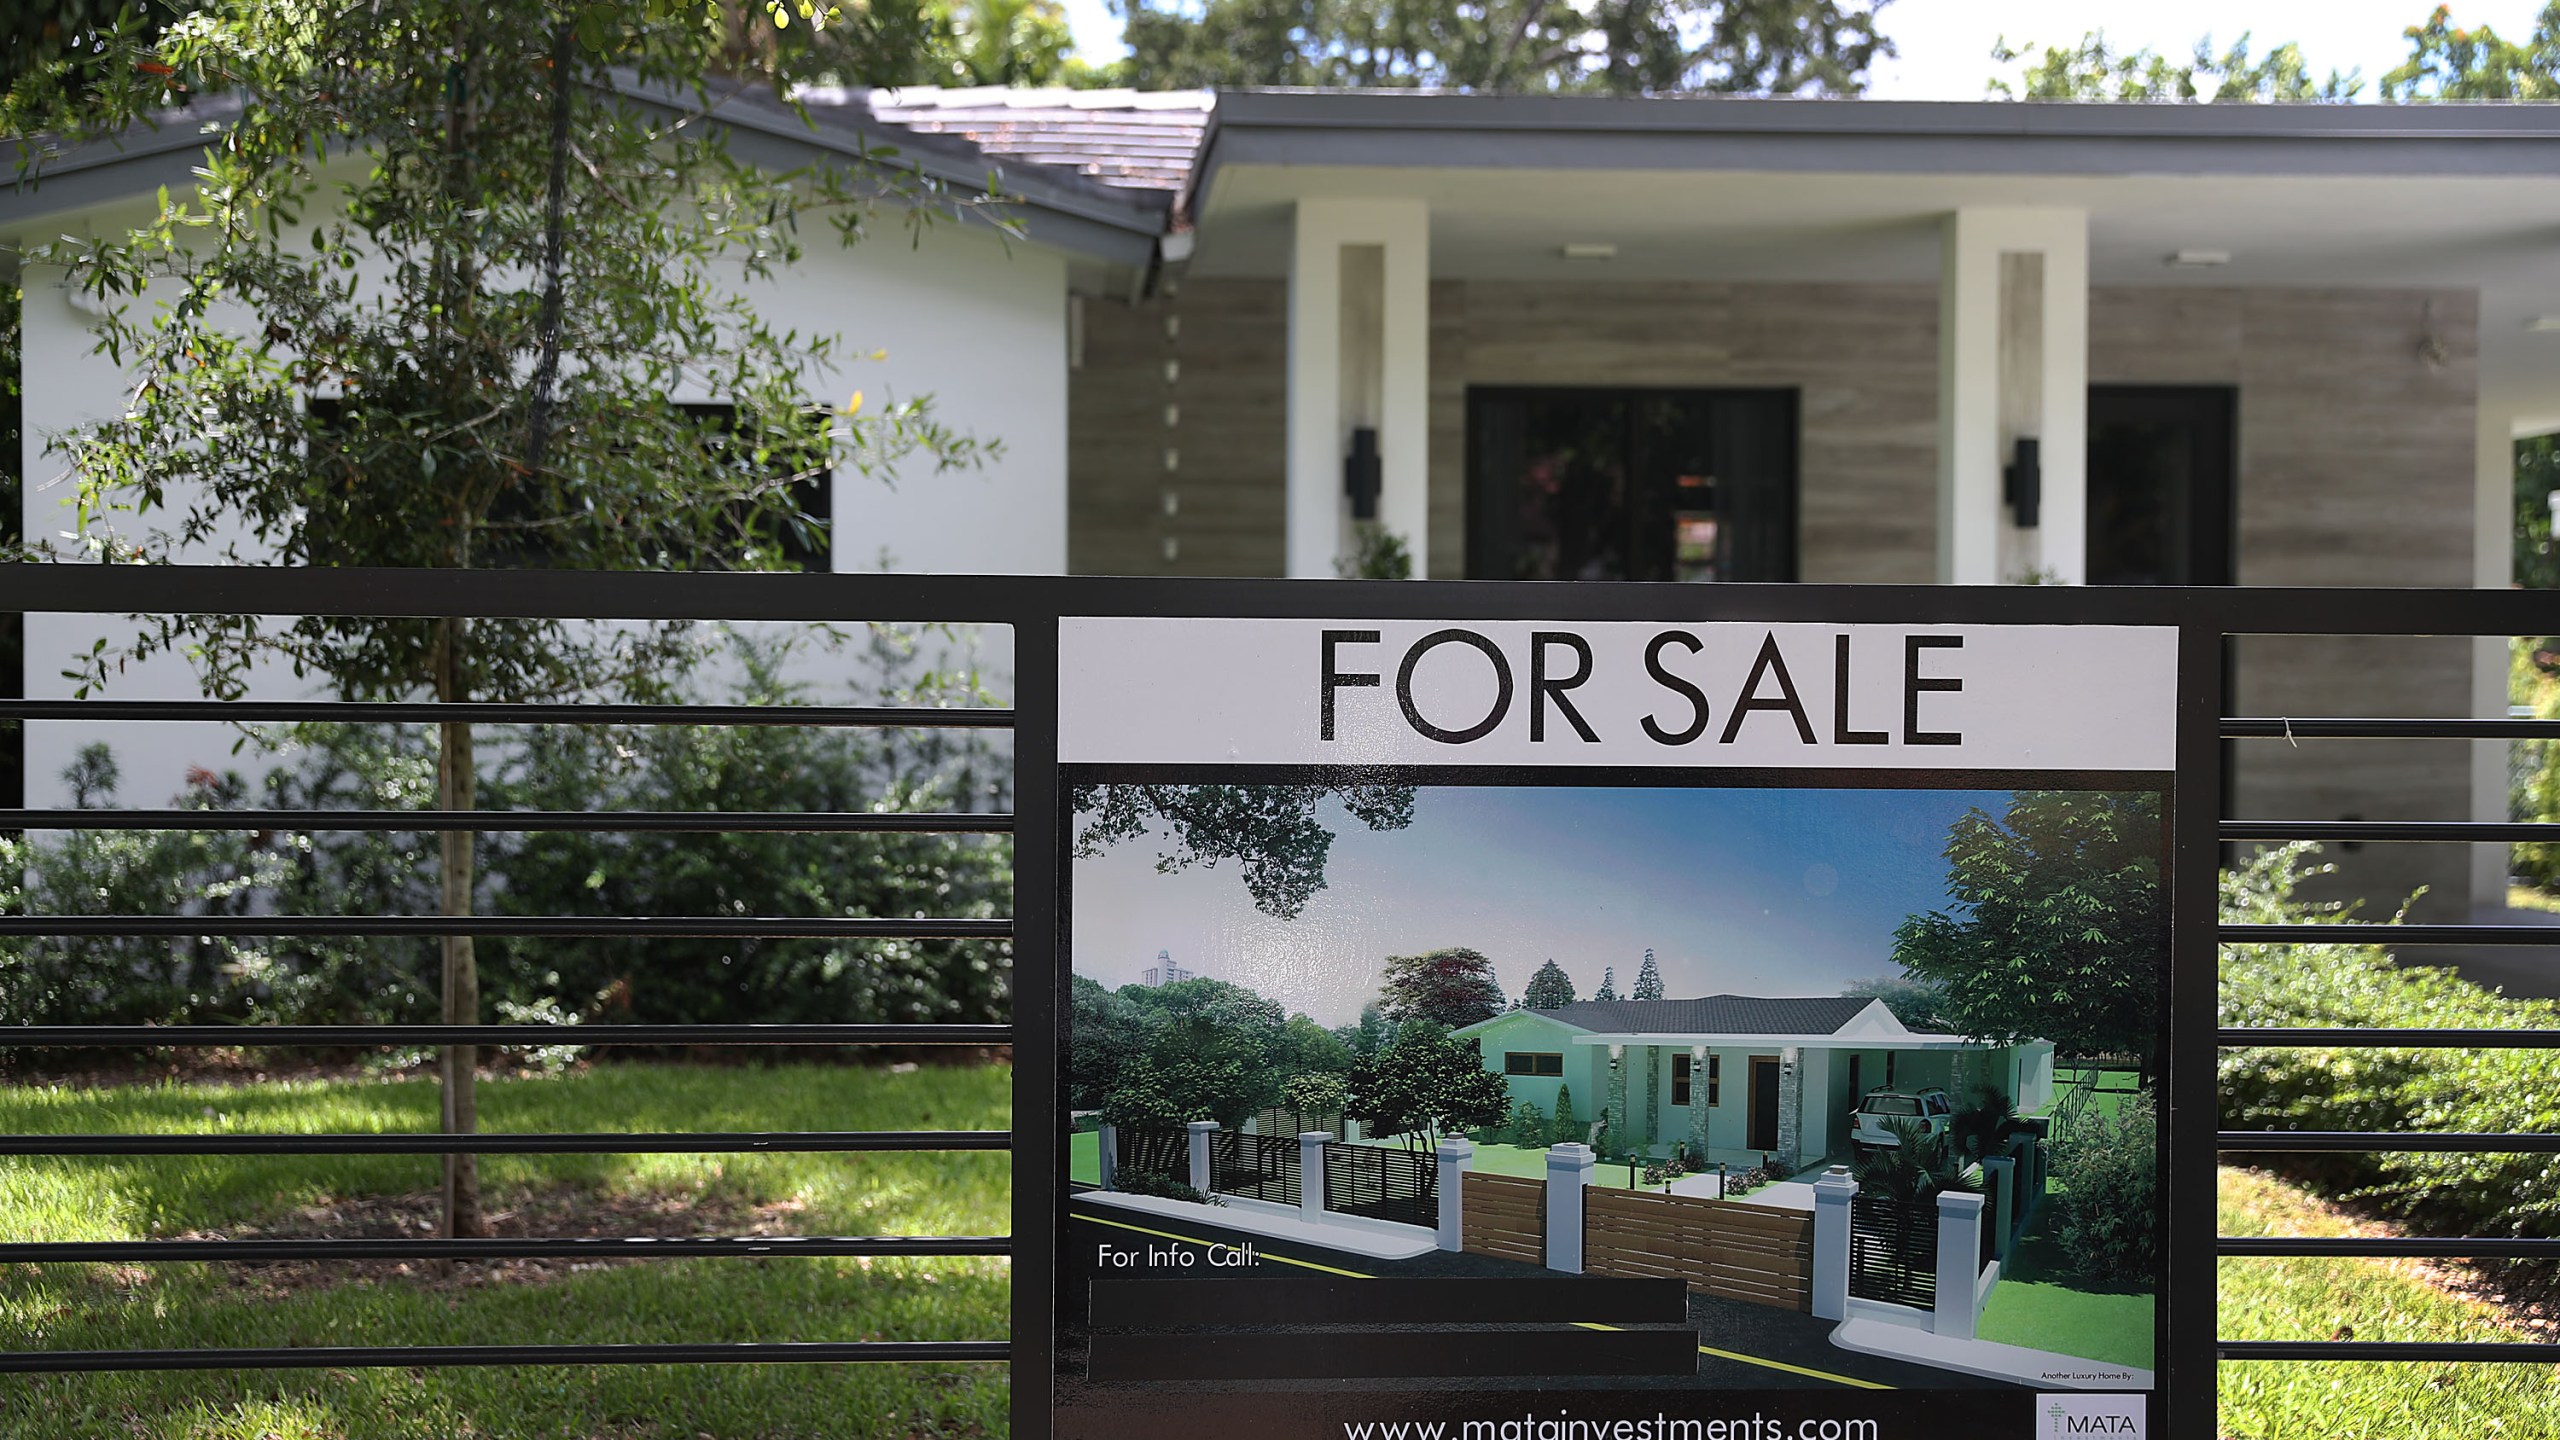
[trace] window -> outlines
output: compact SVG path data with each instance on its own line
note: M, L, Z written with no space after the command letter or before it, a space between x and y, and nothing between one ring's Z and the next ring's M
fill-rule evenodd
M1477 387L1469 391L1467 569L1470 578L1564 580L1793 581L1797 573L1797 400L1793 390L1707 390Z
M1554 1052L1505 1052L1505 1074L1510 1075L1546 1077L1561 1077L1563 1073L1562 1054Z
M1687 1106L1691 1104L1692 1076L1691 1072L1692 1056L1685 1054L1675 1054L1672 1058L1672 1103L1676 1106Z
M1720 1057L1711 1053L1707 1058L1707 1105L1712 1108L1720 1104Z

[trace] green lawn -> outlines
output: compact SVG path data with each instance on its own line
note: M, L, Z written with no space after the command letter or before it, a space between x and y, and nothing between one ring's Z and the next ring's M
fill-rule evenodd
M1068 1140L1068 1175L1070 1180L1099 1185L1100 1177L1100 1139L1098 1130L1070 1133Z
M1004 1338L1009 1270L997 1258L674 1260L564 1272L548 1279L459 1285L386 1272L324 1286L288 1267L47 1265L0 1269L0 1348ZM274 1440L759 1437L1002 1434L1010 1390L1003 1366L707 1367L57 1375L0 1382L0 1430L15 1440L94 1436ZM609 1205L616 1233L1004 1234L1009 1230L1007 1155L984 1154L487 1157L489 1204L508 1233L513 1208L549 1218ZM191 1233L329 1233L358 1218L421 1213L437 1172L433 1157L246 1157L159 1160L74 1158L0 1162L0 1207L12 1239L97 1240ZM805 1065L766 1068L618 1065L571 1077L483 1083L485 1130L1008 1128L1009 1072L1001 1068L884 1070ZM434 1087L406 1080L80 1090L0 1088L0 1131L425 1131L434 1125Z
M2560 1421L2560 1371L2546 1365L2226 1362L2218 1368L2220 1429L2229 1440L2449 1440L2553 1435ZM2491 1308L2431 1286L2401 1262L2356 1259L2226 1258L2219 1260L2219 1334L2226 1339L2309 1340L2515 1340L2525 1338L2500 1326ZM2219 1224L2224 1234L2330 1236L2349 1233L2337 1214L2294 1187L2255 1172L2226 1169L2220 1173Z
M2096 1092L2089 1101L2099 1113L2112 1118L2124 1101L2137 1087L2139 1072L2131 1068L2091 1070L2056 1063L2052 1102L2043 1109L2027 1113L2050 1116L2061 1110L2073 1090L2092 1086Z
M2060 1249L2045 1232L2057 1208L2049 1198L2020 1245L2012 1254L1977 1323L1978 1338L2073 1356L2148 1369L2155 1368L2155 1296L2147 1289L2097 1284L2064 1275Z

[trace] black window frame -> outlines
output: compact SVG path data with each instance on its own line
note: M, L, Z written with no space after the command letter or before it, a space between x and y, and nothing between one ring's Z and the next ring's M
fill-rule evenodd
M1563 1074L1563 1057L1561 1052L1539 1052L1505 1051L1505 1075L1532 1078L1561 1078ZM1552 1062L1552 1068L1545 1068L1541 1062ZM1530 1062L1530 1068L1523 1068L1522 1062Z

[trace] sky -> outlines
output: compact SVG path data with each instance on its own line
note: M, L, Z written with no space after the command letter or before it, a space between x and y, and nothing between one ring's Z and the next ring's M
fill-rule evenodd
M2425 20L2435 0L2002 0L1891 0L1880 13L1880 27L1900 53L1871 72L1869 94L1886 99L1959 100L1983 98L1985 82L1998 70L1989 53L2003 35L2015 46L2070 43L2091 30L2103 30L2118 48L2150 48L2181 59L2208 33L2220 47L2247 31L2257 52L2289 40L2300 43L2314 71L2361 69L2367 85L2362 98L2373 98L2375 81L2407 56L2402 31ZM1082 57L1100 64L1125 54L1119 21L1107 0L1063 0ZM2456 25L2488 24L2512 40L2526 37L2542 0L2452 0Z
M1974 806L2000 814L2005 793L1937 791L1432 787L1418 790L1414 823L1402 831L1372 833L1329 802L1323 816L1335 835L1324 889L1293 922L1257 912L1232 865L1161 876L1153 865L1163 846L1150 836L1073 865L1071 907L1072 968L1112 988L1139 980L1161 951L1202 976L1233 981L1330 1026L1349 1022L1374 995L1384 957L1463 945L1488 955L1507 994L1517 996L1543 960L1557 959L1586 999L1613 965L1620 994L1630 991L1645 949L1655 950L1668 994L1836 995L1848 981L1900 974L1890 958L1892 930L1909 914L1946 906L1944 847L1950 823Z

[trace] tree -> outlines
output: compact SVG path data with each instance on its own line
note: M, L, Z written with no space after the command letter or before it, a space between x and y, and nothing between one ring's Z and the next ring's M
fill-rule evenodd
M1407 1136L1409 1148L1418 1140L1426 1149L1447 1132L1503 1124L1509 1114L1509 1091L1503 1077L1485 1069L1478 1043L1453 1037L1440 1025L1424 1022L1403 1026L1392 1045L1357 1062L1350 1076L1346 1113L1370 1126L1373 1134Z
M1616 990L1614 983L1614 967L1604 967L1604 979L1592 998L1596 1001L1616 1001L1622 998Z
M1334 1033L1356 1057L1372 1055L1392 1041L1397 1028L1394 1022L1387 1019L1377 1003L1372 1002L1363 1006L1356 1024L1336 1027Z
M1579 1143L1583 1141L1582 1126L1575 1113L1572 1094L1568 1084L1560 1084L1554 1109L1550 1144Z
M2529 40L2521 44L2507 41L2488 26L2457 28L2451 23L2451 6L2438 4L2425 22L2404 32L2412 47L2409 59L2382 77L2382 98L2397 101L2458 100L2545 101L2560 98L2560 3L2546 3L2538 13Z
M1151 832L1165 832L1171 843L1157 855L1156 869L1167 874L1234 861L1242 868L1246 888L1259 909L1280 919L1295 919L1316 892L1326 888L1326 865L1334 835L1317 817L1320 805L1334 799L1372 831L1401 830L1412 822L1414 797L1411 785L1148 785L1092 784L1069 787L1069 809L1081 822L1072 847L1078 858L1092 858L1118 844Z
M1461 946L1431 951L1421 955L1389 957L1385 963L1380 1002L1383 1017L1403 1025L1421 1021L1453 1030L1486 1019L1503 1011L1504 997L1490 961L1479 952Z
M1531 977L1523 997L1523 1004L1530 1009L1552 1009L1573 1003L1576 998L1570 976L1550 957Z
M1431 87L1491 93L1858 93L1871 62L1895 52L1878 30L1873 0L1596 0L1579 6L1524 0L1465 6L1450 0L1300 0L1281 6L1250 0L1206 0L1197 7L1131 0L1125 13L1126 81L1148 89L1259 86Z
M1292 1014L1282 1026L1275 1044L1275 1062L1286 1076L1340 1075L1348 1072L1356 1058L1349 1045L1304 1014Z
M1632 999L1640 1001L1664 999L1664 984L1653 950L1649 948L1645 952L1631 995Z
M1992 79L1986 87L1992 96L2041 101L2312 102L2352 100L2363 87L2358 71L2314 76L2296 44L2284 44L2253 58L2246 32L2226 50L2215 52L2210 37L2198 40L2189 61L2180 65L2147 48L2124 51L2109 44L2103 31L2091 31L2074 45L2012 48L2004 38L1995 44L1991 57L2000 64L2018 66L2013 77Z
M1881 999L1896 1019L1911 1030L1927 1033L1945 1032L1955 1027L1949 1011L1945 985L1935 980L1910 976L1882 977L1852 982L1841 988L1843 996Z
M108 305L100 342L134 382L123 413L56 438L75 475L78 544L94 557L253 564L622 569L779 568L788 542L816 531L794 490L842 450L870 465L919 445L936 466L966 462L973 448L932 423L924 406L813 408L834 344L768 323L741 290L799 259L803 217L857 232L871 184L902 200L935 197L835 167L767 174L729 155L705 84L730 40L714 10L635 0L558 10L517 0L384 0L350 8L306 0L214 0L151 37L125 37L70 78L12 88L9 121L42 114L86 134L117 135L181 94L229 89L249 100L205 156L194 186L119 239L58 242L30 254ZM692 653L682 626L574 627L564 622L152 616L137 642L93 657L84 694L133 660L166 651L191 656L209 693L235 698L258 662L282 662L349 700L430 698L442 702L662 695ZM479 782L471 726L449 721L438 729L437 807L473 810ZM441 945L443 1019L476 1024L482 1013L473 940L449 935ZM454 831L438 847L441 912L470 915L479 891L473 834ZM476 1129L472 1048L448 1047L440 1057L446 1131ZM475 1157L449 1156L444 1173L445 1232L481 1233ZM726 412L689 411L668 398L686 383L707 386ZM342 177L332 154L372 157Z
M1997 821L1977 808L1954 822L1945 848L1951 910L1911 915L1896 929L1894 959L1916 977L1942 985L1955 1031L1999 1046L2046 1038L2063 1054L2137 1056L2146 1079L2156 1062L2166 974L2167 918L2159 875L2165 840L2158 798L2151 792L2020 791Z
M1286 1076L1280 1067L1284 1021L1281 1006L1243 987L1215 979L1189 979L1158 987L1125 986L1115 994L1137 1012L1140 1021L1134 1049L1102 1107L1106 1117L1125 1116L1132 1123L1154 1124L1209 1118L1235 1129L1256 1112L1279 1101Z

